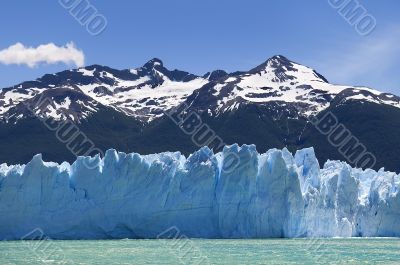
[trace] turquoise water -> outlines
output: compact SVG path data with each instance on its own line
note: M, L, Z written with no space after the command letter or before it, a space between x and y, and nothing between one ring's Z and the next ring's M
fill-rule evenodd
M268 240L191 240L182 238L177 240L108 240L86 241L24 241L0 242L0 264L146 264L278 264L400 264L400 239L318 239Z

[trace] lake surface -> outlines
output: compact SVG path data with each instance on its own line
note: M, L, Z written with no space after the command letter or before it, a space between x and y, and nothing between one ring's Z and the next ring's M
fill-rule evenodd
M400 264L400 239L367 239L363 238L345 239L298 239L256 240L207 240L182 238L174 240L104 240L82 241L55 241L51 240L33 241L22 241L0 242L0 264L132 264L258 264Z

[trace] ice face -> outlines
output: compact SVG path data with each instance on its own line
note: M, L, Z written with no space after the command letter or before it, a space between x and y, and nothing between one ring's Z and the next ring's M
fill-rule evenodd
M0 165L0 240L22 239L33 230L40 229L49 237L55 239L155 238L173 226L187 237L218 238L320 237L381 236L400 236L400 175L391 172L355 169L342 162L329 160L321 170L312 148L297 151L294 157L287 149L280 150L274 149L259 155L254 145L232 145L216 155L207 146L186 158L178 152L149 155L127 154L111 150L107 151L104 158L79 157L72 165L43 162L39 154L26 165L9 166L4 164ZM234 154L240 163L231 163L227 157Z

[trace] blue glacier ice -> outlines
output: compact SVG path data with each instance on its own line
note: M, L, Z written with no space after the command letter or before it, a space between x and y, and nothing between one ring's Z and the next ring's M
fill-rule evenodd
M96 157L80 157L72 164L43 162L41 155L37 155L26 165L0 165L0 239L7 240L29 238L30 232L39 229L52 239L157 238L173 226L182 234L188 237L213 238L329 237L375 236L400 237L400 175L391 172L355 169L343 162L329 161L321 168L312 148L298 150L294 156L286 149L280 150L274 149L259 155L254 145L233 145L216 154L206 146L187 158L178 152L169 152L152 155L127 154L111 150L107 151L104 158ZM228 161L227 157L234 153L238 158L239 164L235 164L234 170L224 170Z

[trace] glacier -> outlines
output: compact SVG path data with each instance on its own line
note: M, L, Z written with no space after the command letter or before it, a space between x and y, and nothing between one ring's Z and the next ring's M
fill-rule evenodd
M168 235L164 232L174 226L183 235L194 238L258 238L331 237L400 237L400 175L391 172L356 169L341 161L327 161L321 169L312 147L297 151L294 155L287 150L272 149L260 155L254 145L231 145L216 154L206 146L187 157L178 152L167 152L153 155L127 154L108 149L104 157L78 157L74 164L44 162L41 155L37 155L26 165L0 165L0 240L26 239L33 235L32 231L39 229L49 238L58 239L160 238ZM240 159L233 170L227 170L228 157L233 154Z

